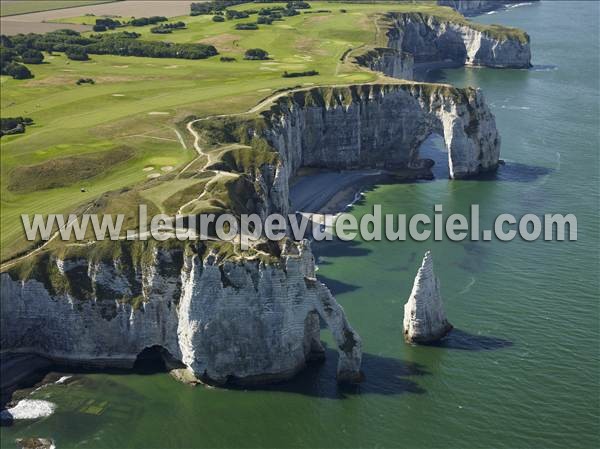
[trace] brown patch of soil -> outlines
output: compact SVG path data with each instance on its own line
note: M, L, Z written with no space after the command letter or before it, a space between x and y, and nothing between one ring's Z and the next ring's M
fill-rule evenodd
M230 52L238 50L237 42L241 37L240 35L230 34L227 33L203 39L197 42L201 43L214 46L220 51Z

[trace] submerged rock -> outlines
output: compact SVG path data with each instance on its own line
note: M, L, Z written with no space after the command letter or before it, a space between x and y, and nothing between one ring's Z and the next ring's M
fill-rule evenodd
M16 442L19 447L23 449L53 449L56 447L53 440L45 438L24 438L22 439L17 439Z
M447 320L440 293L439 281L433 272L433 260L430 250L425 255L421 266L415 279L411 295L404 309L404 335L407 342L412 343L430 343L441 339L451 331L453 327Z

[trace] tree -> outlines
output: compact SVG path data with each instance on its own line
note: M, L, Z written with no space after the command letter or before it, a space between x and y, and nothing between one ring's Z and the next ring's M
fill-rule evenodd
M0 44L2 47L6 47L9 48L13 47L13 44L11 40L8 36L4 35L0 35Z
M15 79L21 80L22 79L26 79L33 78L33 75L27 67L21 64L16 63L12 62L13 63L8 64L5 70L6 74L11 76Z
M255 23L238 23L235 28L237 29L235 30L258 30L259 28L257 24Z
M213 16L212 20L215 22L224 22L225 20L225 18L221 16L217 15L216 15L214 16Z
M25 50L21 55L21 59L23 63L30 64L40 64L44 61L44 57L43 53L38 50Z
M71 46L65 50L65 54L69 59L79 61L85 61L89 60L88 53L85 47L81 46L73 45L75 46Z
M97 24L93 26L93 31L96 32L103 32L107 31L108 28L104 25Z
M244 59L249 60L265 60L269 59L269 55L268 52L262 49L258 48L253 48L255 49L250 49L245 52L245 56Z

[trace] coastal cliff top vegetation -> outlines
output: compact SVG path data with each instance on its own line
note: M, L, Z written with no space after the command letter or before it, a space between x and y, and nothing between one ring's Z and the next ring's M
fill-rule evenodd
M108 192L135 191L135 195L121 195L120 206L134 211L141 198L161 211L171 213L206 189L212 194L184 213L230 208L234 196L244 191L245 180L242 175L203 170L209 165L229 164L237 170L273 156L265 153L249 154L248 145L241 144L206 154L198 154L186 126L189 117L208 117L213 115L244 113L281 90L322 85L344 85L375 82L383 76L354 64L353 56L378 44L382 31L376 26L383 13L394 11L462 17L448 8L439 7L431 2L406 3L310 2L310 8L298 7L293 14L287 2L238 4L229 8L239 13L221 14L225 21L213 21L214 14L189 15L169 18L170 23L184 22L186 27L169 34L151 32L155 25L118 27L100 33L86 32L79 36L82 40L127 39L140 43L130 47L137 49L153 43L168 47L201 45L205 48L214 48L218 54L201 59L183 59L175 57L124 56L113 50L83 51L79 48L42 47L43 61L39 64L29 64L21 59L19 48L10 49L14 63L27 67L34 78L19 80L7 75L1 75L1 118L27 117L31 119L24 132L3 136L1 142L1 188L0 259L5 262L25 253L40 243L25 241L20 214L80 213ZM63 19L59 22L94 25L102 17L83 16ZM262 48L269 54L269 60L245 60L246 50ZM271 18L250 31L237 29L240 23L256 23L259 16ZM309 77L283 77L287 73L312 73ZM88 57L70 59L68 50ZM77 84L79 79L93 79L95 83ZM3 48L11 44L4 38ZM266 7L271 12L259 14Z

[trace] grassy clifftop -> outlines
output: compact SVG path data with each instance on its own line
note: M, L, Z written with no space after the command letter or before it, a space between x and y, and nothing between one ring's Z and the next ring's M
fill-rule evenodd
M238 24L256 20L257 16L214 23L211 16L184 16L171 19L186 22L186 28L168 35L152 34L150 26L121 28L117 30L140 33L142 40L182 43L200 42L216 46L221 56L200 60L92 55L90 61L72 61L61 52L45 53L44 64L27 65L36 77L29 80L16 80L6 76L0 77L2 92L0 103L2 117L31 117L34 123L24 134L2 137L0 176L2 215L0 225L0 260L6 261L33 248L36 243L24 240L20 214L79 212L108 192L135 191L143 201L153 204L162 212L175 213L181 205L192 201L183 211L221 210L229 206L226 192L242 188L244 172L277 156L259 140L229 140L237 146L226 149L220 145L201 157L193 147L193 137L186 131L185 118L245 112L280 89L376 82L381 75L362 69L343 56L376 45L383 34L378 21L388 12L432 14L458 21L467 21L449 8L438 7L430 2L405 3L313 2L311 10L260 27L255 32L235 29ZM327 104L337 100L338 95L328 89L295 95L297 101ZM270 59L262 61L243 60L245 50L261 47L269 52ZM289 79L282 76L284 72L302 72L318 70L319 76ZM120 207L134 210L138 196L125 196ZM258 9L257 4L249 3L233 7L238 10ZM95 85L77 85L79 78L94 78ZM78 23L90 20L90 16L60 20ZM192 202L204 190L215 193ZM235 62L221 62L219 57L235 58ZM349 102L353 95L349 91L342 99ZM282 1L269 6L285 6Z

